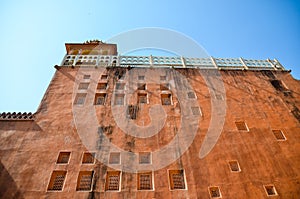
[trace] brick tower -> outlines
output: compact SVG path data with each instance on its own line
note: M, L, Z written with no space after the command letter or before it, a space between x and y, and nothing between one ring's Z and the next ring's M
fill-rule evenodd
M0 193L1 198L191 198L271 198L300 198L300 109L300 84L277 60L225 59L209 57L205 58L144 56L118 56L117 45L104 43L100 41L92 41L81 44L66 43L67 52L61 64L55 66L56 71L36 113L1 113L0 118L0 148L1 160Z

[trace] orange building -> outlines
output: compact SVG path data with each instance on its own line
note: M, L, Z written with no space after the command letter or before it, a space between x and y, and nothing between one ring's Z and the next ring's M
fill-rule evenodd
M1 198L191 198L278 198L295 199L300 197L300 83L276 60L269 60L202 58L143 56L118 56L116 45L94 41L81 44L66 44L67 53L61 64L55 66L56 71L36 113L0 113L0 148L1 160L0 193Z

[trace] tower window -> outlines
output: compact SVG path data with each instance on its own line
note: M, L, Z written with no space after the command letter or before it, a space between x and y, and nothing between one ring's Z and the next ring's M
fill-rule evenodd
M145 76L138 76L138 80L144 80L145 78Z
M272 130L272 131L274 135L278 141L285 141L286 139L285 135L284 134L281 130Z
M119 191L120 189L120 180L121 172L119 171L107 171L106 179L105 190L108 191Z
M128 105L127 110L127 114L130 119L135 120L137 117L138 109L139 109L137 105Z
M185 188L184 171L182 170L169 170L169 178L170 186L171 190L178 189L185 189Z
M231 171L234 172L240 172L241 171L238 161L234 160L233 161L229 161L228 163Z
M106 97L106 93L97 93L95 96L95 100L94 104L97 105L104 105L105 103Z
M83 79L90 79L91 75L83 75Z
M115 105L124 105L124 94L116 94L115 97Z
M138 173L137 175L137 179L138 185L137 183L138 190L151 190L153 189L152 176L152 172L144 172L142 173Z
M160 76L160 81L166 81L166 76Z
M170 85L168 83L166 84L160 84L160 89L161 91L165 91L170 89Z
M97 88L99 90L106 90L107 89L107 85L109 84L105 83L98 83Z
M247 124L243 121L236 121L235 123L238 130L241 131L249 131Z
M193 99L197 98L196 97L194 92L188 92L188 98Z
M142 93L138 93L138 103L141 104L146 104L147 102L147 94Z
M48 191L62 191L66 175L67 172L65 171L53 171L53 173L52 173L48 187Z
M125 83L116 83L116 90L124 90L125 86Z
M83 105L85 101L86 95L86 93L78 93L75 98L74 104L77 105Z
M59 164L68 164L70 157L71 152L60 152L56 163Z
M93 176L94 172L92 171L80 171L78 176L77 183L76 191L91 191L92 186Z
M161 94L161 99L162 105L171 105L172 104L171 99L171 94Z
M109 158L109 164L120 164L120 153L118 152L111 152Z
M146 90L146 84L140 83L138 83L137 88L138 86L138 90Z
M85 152L83 153L82 164L94 164L95 160L95 153Z
M88 89L89 83L80 83L78 89L83 90L84 90Z
M209 191L211 199L212 198L221 198L221 193L219 187L215 186L211 187L209 187Z
M151 164L151 153L149 152L140 152L139 155L139 164Z
M264 188L266 192L267 196L273 196L278 195L276 189L274 185L264 185Z
M191 107L192 113L194 115L201 115L201 112L199 107Z

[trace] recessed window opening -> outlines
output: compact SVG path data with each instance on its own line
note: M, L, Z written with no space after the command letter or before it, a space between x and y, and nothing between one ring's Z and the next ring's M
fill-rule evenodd
M188 92L188 98L191 99L195 99L196 97L195 93L193 92Z
M95 99L94 104L97 105L104 105L105 103L107 94L105 93L98 93L95 95Z
M136 89L141 90L146 90L146 84L140 83L139 82L137 86L138 88Z
M141 104L147 104L147 94L142 93L138 93L138 103Z
M109 84L105 83L98 83L97 88L99 90L106 90L107 89L107 85Z
M276 189L274 185L264 185L264 188L266 192L267 196L273 196L278 195Z
M272 131L274 135L278 141L285 141L286 139L285 135L284 134L281 130L272 130Z
M144 80L145 78L145 76L138 76L138 80Z
M137 115L139 108L137 105L128 105L127 110L127 114L128 118L133 119L131 120L135 120L137 117Z
M171 94L161 94L161 99L162 105L171 105L172 103L172 101L171 96L172 98Z
M166 84L160 84L160 90L162 91L166 91L170 89L170 85L168 83Z
M108 191L119 191L120 187L120 178L121 172L119 171L107 171L106 179L105 190Z
M215 186L211 187L209 187L209 191L211 199L212 198L221 198L221 193L219 187Z
M192 113L194 115L201 115L201 111L199 107L191 107Z
M235 123L238 130L241 131L249 131L247 124L243 121L236 121Z
M68 164L70 157L71 152L60 152L56 163L59 164Z
M120 164L120 153L118 152L111 152L109 158L109 164Z
M160 81L166 81L166 76L160 76Z
M78 87L79 90L87 90L89 86L89 83L80 83Z
M93 152L94 153L89 152L85 152L83 153L82 164L94 164L95 160L95 153Z
M279 91L287 91L288 89L287 88L281 80L270 80L270 82L275 89Z
M88 94L84 93L78 93L75 98L74 104L77 105L83 105L85 101L86 95Z
M67 172L65 171L53 171L52 173L48 187L48 191L62 191L63 187Z
M108 79L108 75L101 75L101 80L107 80Z
M91 75L83 75L83 79L90 79Z
M80 171L78 176L77 183L76 191L91 191L93 178L94 172L92 171Z
M139 155L139 164L151 164L151 153L149 152L140 152Z
M234 160L230 161L228 163L231 171L234 172L240 172L241 171L238 161Z
M125 83L116 83L116 90L124 90L125 86Z
M137 183L138 190L153 190L152 176L152 172L145 172L141 173L138 173L137 175L137 179L138 185Z
M184 172L183 170L169 170L169 178L170 186L171 190L178 189L185 189L185 185Z
M115 94L115 105L124 105L124 94Z

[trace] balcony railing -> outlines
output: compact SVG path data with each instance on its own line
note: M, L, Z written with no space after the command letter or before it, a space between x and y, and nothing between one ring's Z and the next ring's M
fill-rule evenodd
M225 69L248 70L286 70L276 59L272 60L269 59L265 60L260 60L237 58L212 58L214 57L203 58L174 57L150 56L124 56L102 55L66 55L63 60L61 66L66 67L73 67L77 66L88 67L92 66L95 67L126 67L130 66L135 67L161 67L184 68L189 68L212 69Z

